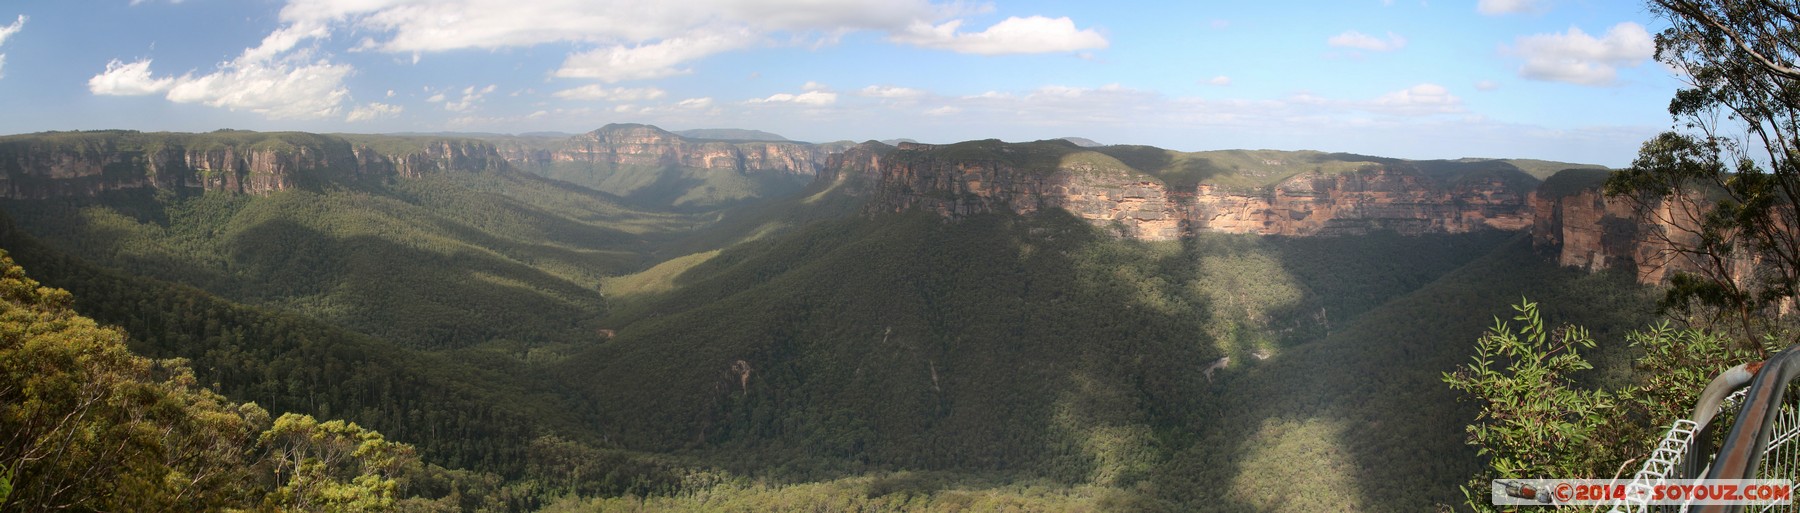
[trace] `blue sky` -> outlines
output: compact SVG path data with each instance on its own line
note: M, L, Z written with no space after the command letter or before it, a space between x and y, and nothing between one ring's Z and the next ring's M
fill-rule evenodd
M0 133L113 128L190 131L224 128L334 132L460 131L467 132L588 131L610 122L644 122L670 129L731 127L761 129L809 141L911 138L934 143L991 137L1015 141L1070 136L1187 150L1240 148L1312 149L1411 158L1516 157L1627 165L1644 139L1670 127L1666 106L1681 80L1652 58L1652 36L1664 26L1639 3L1595 0L1436 0L1077 2L878 0L340 0L8 0L0 12Z

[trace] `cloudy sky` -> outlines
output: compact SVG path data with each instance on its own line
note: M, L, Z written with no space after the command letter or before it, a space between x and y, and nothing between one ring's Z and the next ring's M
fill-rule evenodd
M337 132L459 131L468 132L588 131L611 122L648 122L670 129L730 127L760 129L807 141L911 138L933 143L992 137L1014 141L1070 136L1188 150L1239 148L1316 149L1412 158L1525 157L1626 166L1643 140L1671 125L1665 108L1680 80L1651 58L1660 24L1640 3L1620 0L1046 1L806 0L7 0L0 10L0 133L112 128L193 131L227 128Z

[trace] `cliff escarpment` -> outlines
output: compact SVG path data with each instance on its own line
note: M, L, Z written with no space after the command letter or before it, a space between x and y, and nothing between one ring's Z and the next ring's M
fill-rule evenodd
M1266 152L1248 166L1226 167L1235 154L1205 157L1141 148L1086 149L1059 140L1013 144L990 140L943 145L903 144L881 159L879 173L863 173L875 182L871 209L884 210L922 208L951 218L998 210L1024 213L1057 208L1131 238L1163 241L1202 232L1300 236L1361 234L1381 229L1409 234L1465 232L1480 229L1520 230L1531 226L1531 213L1525 197L1536 180L1521 170L1474 166L1425 166L1389 159L1350 160L1346 157L1308 152Z
M634 124L610 124L594 131L566 138L524 137L493 138L502 156L519 169L613 194L650 206L692 209L708 209L797 192L813 180L826 165L830 155L851 147L849 143L814 144L789 141L706 140L684 137L650 125Z
M846 145L821 145L796 142L768 141L737 141L690 139L651 125L635 124L609 124L599 129L562 140L536 140L515 139L498 143L502 156L525 170L547 168L562 164L584 164L606 166L678 167L792 175L811 177L816 175L830 153L842 150Z
M1708 204L1703 198L1676 196L1658 198L1641 206L1628 197L1607 196L1603 190L1608 173L1572 170L1553 176L1533 193L1531 200L1534 216L1533 245L1541 252L1554 257L1561 265L1596 271L1620 267L1632 272L1641 284L1665 284L1676 273L1701 271L1703 262L1692 255L1679 252L1678 247L1692 248L1700 245L1701 224ZM1764 263L1756 249L1739 245L1726 260L1703 264L1714 266L1738 281L1747 283Z
M94 196L108 191L138 189L215 191L259 195L312 184L369 178L416 177L438 171L455 170L470 171L503 169L506 164L489 144L467 140L360 136L340 137L316 134L227 131L200 134L100 131L32 134L0 138L0 197L19 199Z

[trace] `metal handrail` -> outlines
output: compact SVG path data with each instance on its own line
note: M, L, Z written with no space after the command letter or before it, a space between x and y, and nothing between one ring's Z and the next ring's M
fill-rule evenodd
M1738 418L1722 444L1706 475L1706 479L1753 479L1757 477L1757 469L1769 447L1771 429L1782 408L1788 386L1796 377L1800 377L1800 349L1800 344L1782 351L1769 360L1755 373L1738 414ZM1743 505L1705 505L1698 510L1709 513L1737 512L1743 509Z
M1647 458L1642 468L1635 473L1628 487L1627 497L1614 504L1609 512L1620 513L1648 511L1649 492L1671 478L1680 479L1698 476L1707 470L1711 434L1716 426L1712 421L1728 404L1735 404L1741 400L1743 387L1750 383L1758 370L1763 366L1763 362L1753 362L1732 367L1714 377L1700 395L1689 417L1675 421L1655 450Z

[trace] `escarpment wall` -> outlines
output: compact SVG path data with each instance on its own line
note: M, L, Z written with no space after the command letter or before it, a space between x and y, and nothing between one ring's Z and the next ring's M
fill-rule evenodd
M1376 230L1393 230L1403 233L1457 233L1480 229L1523 230L1531 225L1531 213L1524 193L1502 180L1471 179L1445 183L1415 171L1377 166L1350 173L1304 173L1259 190L1234 190L1205 183L1173 191L1157 178L1126 168L1077 164L1050 168L1025 166L1002 159L966 159L937 157L931 145L903 144L882 161L882 170L875 177L873 208L883 210L925 209L949 217L1000 211L1027 213L1055 207L1099 225L1116 228L1124 236L1148 240L1168 240L1199 232L1241 233L1296 236L1361 234Z
M132 189L200 190L259 195L294 188L309 180L352 179L362 177L418 177L433 172L451 170L500 170L506 165L491 145L475 141L453 140L432 141L416 149L390 154L329 136L310 136L298 144L251 138L238 143L191 139L196 137L129 134L116 137L94 136L88 137L66 136L53 140L19 136L0 141L0 197L28 199L97 195L108 191Z

